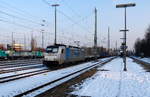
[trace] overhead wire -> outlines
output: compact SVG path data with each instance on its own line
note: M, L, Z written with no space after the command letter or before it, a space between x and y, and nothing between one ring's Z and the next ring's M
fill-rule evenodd
M11 21L8 19L12 19L10 18L6 18L7 15L7 17L11 17L14 19L12 20L16 19L21 20L27 22L29 22L35 24L40 25L42 24L34 20L36 18L38 17L35 17L29 13L28 13L13 6L8 5L6 6L8 7L4 6L5 10L0 10L0 15L1 13L3 17L5 14L5 18L0 18L0 22L1 22L14 25L20 27L34 31L38 31L39 33L39 29L35 29L35 28L28 25L23 24L19 24L23 22L18 21L20 22L18 23L17 24L18 20L17 22L15 21ZM5 4L7 3L3 3L1 4L2 1L0 1L1 6L3 4L7 5ZM42 23L42 20L44 20L44 19L40 19ZM9 11L10 9L10 13ZM32 19L33 17L34 19Z
M81 29L85 28L83 29L86 30L90 33L93 33L90 31L86 29L90 29L87 27L82 26L82 24L80 24L80 23L88 18L92 15L93 15L94 12L91 13L93 14L89 13L91 14L83 18L82 17L82 16L76 12L73 8L69 6L67 2L64 1L66 0L63 0L63 1L68 8L70 11L71 9L71 12L75 14L75 16L76 14L78 18L81 18L79 21L71 25L71 26L75 25L79 25L83 28Z
M17 11L17 13L22 15L27 16L31 18L35 17L34 18L34 19L37 18L38 20L42 20L42 19L38 17L33 15L26 11L22 9L17 8L11 4L10 4L5 1L1 0L0 3L4 4L5 6L6 4L5 8L6 6L9 10L11 7L11 11L12 9L16 11Z
M67 6L69 10L76 15L81 18L82 16L75 11L65 0L62 0L62 2L64 2L66 6L66 8Z
M29 29L33 30L34 29L27 26L20 24L8 21L9 20L4 20L0 18L0 21L3 22L13 24L17 26L18 26Z
M66 28L70 28L70 26L78 25L79 24L92 16L93 14L90 13L90 14L82 18L75 23L71 25L70 25Z
M74 25L73 23L72 26L76 25L80 25L82 28L83 29L87 31L88 28L87 28L81 24L80 23L89 17L89 15L85 17L82 18L81 14L80 16L72 7L71 8L67 2L64 1L66 0L60 0L65 3L65 5L69 8L67 9L71 10L71 12L75 14L75 16L76 14L79 19L80 17L80 20L78 22L74 21L74 20L64 13L61 12L62 14L72 21L73 21ZM90 15L92 15L91 12ZM89 29L88 32L90 32Z
M42 2L49 6L51 4L46 1L46 0L42 0Z
M8 12L6 13L7 10L3 11L0 10L1 11L1 14L4 14L8 16L13 17L13 18L16 17L16 18L19 18L20 20L28 22L27 21L33 23L34 24L40 25L40 23L36 21L31 20L31 17L30 20L29 19L27 19L28 17L23 16L23 14L18 13L17 11L11 10L11 13L9 13ZM22 16L22 17L19 17L19 16ZM16 14L14 15L14 13ZM7 9L7 8L4 8ZM13 12L13 15L12 12ZM16 15L17 14L17 16ZM18 15L19 15L19 16ZM23 17L23 18L22 18Z
M1 11L0 9L0 14L7 15L5 16L12 17L14 19L23 20L21 21L29 22L34 24L41 25L41 23L39 23L36 21L31 20L26 18L26 17L24 16L28 13L21 10L16 8L17 7L12 6L9 4L3 1L0 1L1 6L3 4L8 5L6 6L8 7L4 6L5 9L9 9L10 10L11 8L11 12L14 11L15 13L15 15L7 12L5 11ZM23 27L24 28L33 30L34 29L35 30L34 28L27 26L23 24L21 24L19 23L21 22L17 23L13 21L9 21L10 17L9 19L7 18L6 17L4 21L4 16L3 19L1 17L0 21L3 22L15 25L16 26ZM16 17L16 13L19 15L24 15L23 17L17 16ZM31 18L32 16L28 14ZM37 32L38 30L36 28Z
M26 19L26 18L19 17L14 15L0 10L0 13L11 17L25 21L26 21L36 24L40 25L40 23L35 22L31 20Z
M50 23L50 22L44 19L42 19L27 12L25 10L19 9L16 7L8 3L1 0L0 2L1 6L3 4L7 6L4 6L5 8L5 11L0 10L0 13L8 16L13 18L14 20L14 18L25 22L29 22L36 25L36 28L38 26L42 26L42 22L43 20L47 21L43 24L46 26L47 24L47 26L52 23ZM7 9L9 10L7 11L11 10L11 14L10 11L9 14L6 10ZM38 19L38 21L36 20L35 19ZM32 19L33 17L34 19Z
M67 4L67 6L71 11L73 13L82 19L79 19L79 21L74 21L76 20L72 19L73 18L67 15L63 12L57 9L57 10L60 14L64 16L70 21L73 23L71 26L76 25L87 32L92 33L92 32L87 29L90 29L86 27L81 24L79 24L91 16L93 14L89 13L91 14L83 18L78 14L77 13L74 9ZM50 3L48 1L44 0L42 0L46 5L50 5ZM64 0L62 2L66 2ZM61 32L65 32L63 31L61 30ZM67 28L70 28L70 24L69 27ZM65 3L65 4L66 4L67 3Z
M78 19L79 17L80 19L77 24L81 23L83 21L89 17L89 15L85 16L87 17L83 17L78 13L76 12L78 11L76 11L64 0L61 1L64 2L66 6L67 6L70 11L76 15L77 15ZM92 15L91 12L90 15ZM93 13L93 12L92 11L92 13Z
M11 21L8 20L8 18L0 17L0 22L8 23L13 25L27 29L33 30L36 31L40 32L39 31L41 30L37 29L36 29L32 27L27 26L23 24L18 23Z
M80 24L79 24L80 23L73 20L72 18L65 14L64 12L62 12L62 11L58 10L59 13L61 13L62 15L65 16L68 20L70 20L71 22L73 22L74 25L77 25L78 27L81 27L83 30L85 30L91 33L91 31L87 30L87 28ZM78 25L77 24L78 24ZM79 25L80 25L80 26Z

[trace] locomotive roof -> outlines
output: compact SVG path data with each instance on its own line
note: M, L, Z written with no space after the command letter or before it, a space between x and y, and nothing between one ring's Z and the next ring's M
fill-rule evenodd
M54 47L65 46L66 48L66 45L60 44L54 44L56 45L51 45L46 47Z
M46 47L55 47L64 46L65 47L76 48L80 49L80 47L73 46L61 44L54 44L56 45L51 45Z

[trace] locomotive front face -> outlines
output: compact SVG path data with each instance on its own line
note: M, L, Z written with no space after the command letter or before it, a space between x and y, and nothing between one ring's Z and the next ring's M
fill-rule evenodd
M52 55L54 56L50 55L48 55L44 57L44 60L47 61L57 61L58 59L57 55Z
M58 54L59 48L54 46L50 46L52 47L47 47L45 57L44 55L44 60L47 61L58 61Z
M44 56L44 63L48 63L53 64L54 63L59 64L63 64L64 63L64 59L65 51L64 52L65 48L64 46L57 46L53 45L55 46L49 46L46 48L46 52Z

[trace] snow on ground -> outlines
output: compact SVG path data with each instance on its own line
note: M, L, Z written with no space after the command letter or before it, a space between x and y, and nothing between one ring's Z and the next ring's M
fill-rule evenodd
M150 63L150 58L141 58L140 60Z
M134 63L132 59L127 58L127 67L128 71L126 72L123 71L123 63L121 58L118 58L107 64L101 68L98 68L99 71L93 76L92 77L85 80L82 84L73 86L75 88L74 92L70 93L72 94L80 96L84 96L99 97L150 97L150 73L146 72L143 69L143 68L138 65L139 64Z
M6 97L10 96L14 96L21 93L31 89L39 86L51 81L53 81L69 74L73 72L75 72L82 69L90 66L96 63L95 61L95 63L91 62L87 62L89 63L84 63L79 65L67 68L54 71L53 71L46 73L33 76L26 78L21 79L14 81L9 82L0 84L0 97L3 96L3 97L8 96ZM102 59L102 61L109 59L107 57L106 59Z
M150 63L150 57L143 57L145 58L137 57L133 57L136 58L145 62Z

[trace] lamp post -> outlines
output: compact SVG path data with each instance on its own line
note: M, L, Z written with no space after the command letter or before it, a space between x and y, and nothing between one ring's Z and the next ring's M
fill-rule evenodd
M42 29L41 31L42 35L42 49L44 49L44 31L46 31ZM45 24L45 20L42 20L43 23L41 25L43 28L45 26L44 22Z
M127 21L126 16L126 11L127 7L133 7L137 5L134 3L129 3L127 4L120 4L116 5L116 8L124 8L125 9L124 13L125 11L124 16L125 14L124 21L124 30L119 30L124 32L124 36L123 40L124 40L122 44L123 48L123 54L124 52L123 56L124 68L124 69L122 70L127 71L126 62L126 48L127 50L126 42L126 38L127 40L126 36L127 38L126 32L130 30L127 30L127 26L126 21Z
M58 4L53 4L52 7L55 7L55 37L54 44L57 44L57 7L60 5Z

